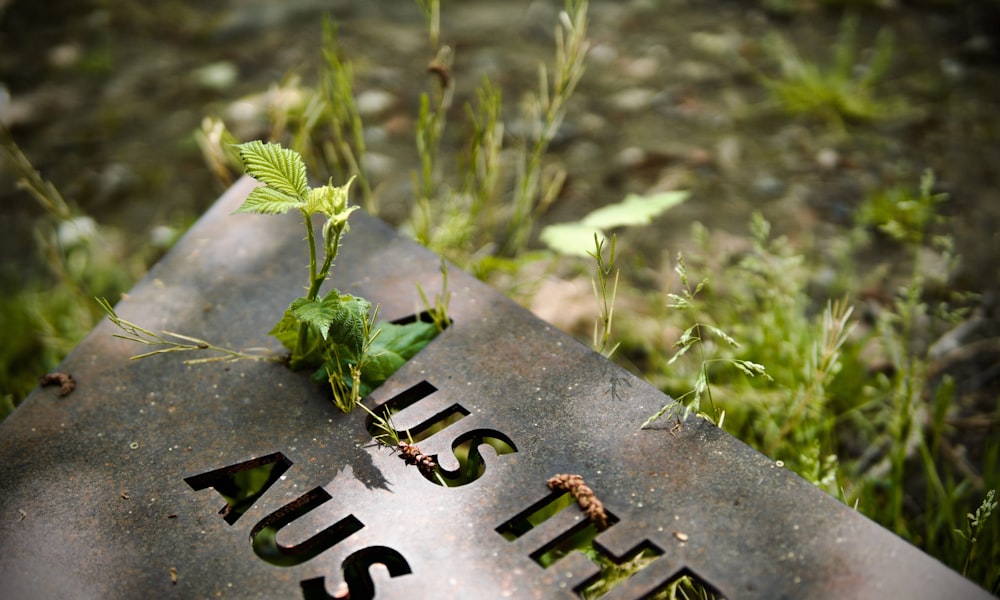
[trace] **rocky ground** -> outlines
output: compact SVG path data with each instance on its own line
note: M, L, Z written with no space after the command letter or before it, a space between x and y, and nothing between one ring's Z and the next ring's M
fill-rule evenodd
M993 200L997 174L996 4L988 2L898 2L861 12L857 64L864 69L879 29L890 29L896 38L891 66L876 89L876 97L906 104L889 118L842 131L821 119L791 118L770 102L757 74L778 72L764 45L768 34L781 34L806 58L822 65L831 63L842 11L798 3L802 8L790 17L766 11L766 2L639 0L628 2L592 2L592 47L586 73L556 149L572 180L549 218L562 221L629 193L672 188L693 189L693 200L659 223L648 239L636 239L637 250L657 259L664 241L684 235L693 219L737 233L744 231L749 211L760 209L782 228L799 236L835 236L869 189L917 181L922 170L932 167L951 201L945 206L965 258L964 281L976 288L996 279L998 203ZM159 3L155 8L114 1L35 3L8 0L0 8L0 116L38 167L84 210L143 239L154 227L196 217L221 189L203 165L191 135L205 115L221 115L240 136L265 136L268 130L259 95L294 71L308 84L319 63L319 16L327 10L339 21L342 44L355 65L358 92L368 125L374 179L383 185L384 217L397 223L407 215L409 172L413 167L412 121L419 92L426 90L427 41L417 4L338 1ZM552 35L561 2L466 2L445 6L442 40L456 48L456 118L482 76L487 75L502 89L509 113L514 113L521 94L534 87L537 61L552 59ZM6 231L27 231L37 212L3 175L1 220ZM23 241L16 236L4 238L4 256Z

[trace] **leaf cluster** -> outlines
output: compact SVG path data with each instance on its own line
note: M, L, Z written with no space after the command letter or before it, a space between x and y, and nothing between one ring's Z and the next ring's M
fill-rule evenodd
M309 283L306 295L293 300L270 332L290 351L289 366L294 369L310 368L314 370L314 379L329 382L337 408L347 412L431 340L440 330L434 324L418 321L406 324L375 323L376 312L368 300L333 289L321 296L320 289L329 276L343 236L349 231L348 216L359 207L350 205L348 199L351 181L342 186L326 185L313 188L308 185L305 163L299 153L276 144L254 141L237 146L238 152L247 174L264 184L252 191L237 212L259 214L282 214L296 209L303 215L310 252ZM322 228L323 259L319 261L316 238L312 224L313 215L321 215L327 219Z

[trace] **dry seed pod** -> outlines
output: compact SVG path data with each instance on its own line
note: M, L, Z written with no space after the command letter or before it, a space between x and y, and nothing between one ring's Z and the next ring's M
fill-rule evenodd
M549 479L547 483L549 488L553 490L567 491L576 501L588 519L593 522L598 531L604 531L609 525L608 516L602 502L596 496L592 490L586 484L581 476L572 474L559 474Z
M432 475L437 465L433 458L422 453L416 445L400 441L398 445L400 456L408 465L416 465L421 472L428 476Z

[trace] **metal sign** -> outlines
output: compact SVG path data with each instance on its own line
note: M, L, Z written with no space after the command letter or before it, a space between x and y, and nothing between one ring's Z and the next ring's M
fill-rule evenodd
M647 431L638 426L668 398L467 275L450 273L452 325L365 401L367 406L392 409L396 428L409 431L422 456L406 456L373 442L378 430L362 410L343 416L309 377L276 364L251 362L186 366L170 355L129 362L136 348L111 336L111 325L103 322L66 360L60 369L75 376L76 390L63 397L56 388L40 388L0 426L0 588L5 598L448 598L578 598L585 594L620 599L647 598L684 575L727 598L987 598L986 592L712 425L695 418ZM294 295L305 264L296 219L231 214L254 184L242 179L117 307L123 318L240 347L277 346L265 333ZM374 219L357 214L330 284L377 301L385 318L400 319L421 311L417 284L430 291L440 284L439 259ZM424 455L438 462L441 479L415 464ZM601 592L584 590L603 577L607 585ZM591 553L573 550L593 538Z

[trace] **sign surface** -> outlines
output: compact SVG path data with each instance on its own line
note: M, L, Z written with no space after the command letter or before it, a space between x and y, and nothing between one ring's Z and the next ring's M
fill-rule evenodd
M112 337L113 327L105 321L67 358L60 370L75 375L77 388L64 398L53 387L38 390L0 426L0 588L5 598L328 598L350 589L350 598L577 598L607 565L631 563L634 574L617 580L603 598L645 598L683 574L730 598L987 598L985 591L699 418L642 431L640 424L670 399L455 268L449 276L452 325L365 401L368 407L390 407L396 427L408 430L423 453L437 457L447 488L372 440L377 431L362 410L343 416L309 377L263 361L185 366L177 355L129 361L142 348ZM150 328L181 332L232 347L279 347L266 333L299 290L307 262L296 219L231 214L254 184L245 178L232 188L117 307L121 316ZM405 319L422 310L416 284L433 293L440 285L439 259L371 217L355 213L330 286L380 302L382 319ZM600 533L568 496L548 490L547 479L561 473L580 474L608 511L608 527ZM574 541L596 536L592 557L571 550Z

